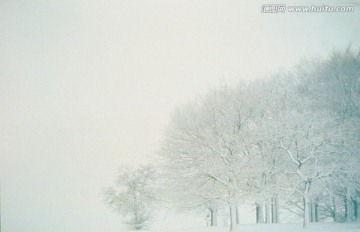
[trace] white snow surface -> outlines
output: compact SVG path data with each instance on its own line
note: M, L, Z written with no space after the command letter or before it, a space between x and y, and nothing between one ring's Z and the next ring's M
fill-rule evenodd
M298 223L290 224L285 224L279 223L281 224L248 224L238 225L235 231L238 232L360 232L360 223L348 223L350 224L342 223L322 223L310 224L308 229L302 229L302 224ZM229 227L222 227L208 227L189 229L160 230L149 230L146 232L229 232Z

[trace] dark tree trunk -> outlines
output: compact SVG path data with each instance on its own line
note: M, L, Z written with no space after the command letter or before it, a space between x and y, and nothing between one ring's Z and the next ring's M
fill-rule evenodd
M314 213L315 215L314 216L315 222L319 222L319 206L318 202L315 202L314 207Z
M344 209L345 207L344 217L346 222L351 222L352 220L352 203L347 194L345 194L344 199Z
M303 228L308 228L310 219L310 217L309 212L310 214L309 207L309 199L310 183L309 181L305 181L305 187L303 199L304 212L303 217Z
M311 222L317 222L319 221L319 217L318 212L319 214L318 207L318 200L314 200L316 201L312 201L308 204L310 204L310 208L311 212L310 216Z
M256 223L264 223L263 208L263 204L261 203L256 203Z
M210 226L217 226L217 209L215 208L211 208L213 209L208 209L210 210L211 218L211 222Z
M354 220L358 222L360 222L360 214L359 216L360 212L360 202L358 200L354 200Z
M333 213L332 214L334 223L335 222L337 222L337 210L335 197L332 197L332 202L333 208L332 206Z
M279 215L278 202L277 197L273 197L272 200L272 205L271 203L272 211L271 209L272 219L272 223L278 223L279 221Z

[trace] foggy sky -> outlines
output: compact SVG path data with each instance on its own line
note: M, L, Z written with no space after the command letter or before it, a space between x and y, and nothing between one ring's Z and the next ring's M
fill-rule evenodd
M233 83L241 79L251 80L259 76L266 76L280 69L290 67L304 57L324 56L334 49L344 48L351 43L355 48L360 46L360 9L356 8L354 13L299 13L261 14L261 3L250 1L177 0L129 1L31 1L1 0L0 5L0 34L1 174L1 204L2 228L4 232L85 232L118 231L121 227L120 216L113 213L103 205L101 197L102 188L113 184L118 166L125 164L135 166L152 162L154 153L159 147L162 133L174 109L221 83ZM335 1L318 1L312 4L335 5ZM308 2L291 1L294 5ZM350 0L340 5L352 5Z

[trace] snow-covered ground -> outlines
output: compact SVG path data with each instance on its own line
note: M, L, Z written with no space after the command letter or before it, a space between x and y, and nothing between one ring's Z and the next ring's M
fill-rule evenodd
M310 224L309 229L303 229L301 224L256 224L238 225L236 232L306 232L350 232L360 232L360 224L358 223L349 224L343 223L317 223L315 224ZM226 227L204 227L206 228L188 229L162 230L151 230L147 232L228 232L230 228Z

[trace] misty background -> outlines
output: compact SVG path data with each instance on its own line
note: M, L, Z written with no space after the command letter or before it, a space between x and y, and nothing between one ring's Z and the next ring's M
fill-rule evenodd
M122 227L120 216L112 212L103 204L102 189L113 184L119 166L125 164L136 166L153 162L163 131L176 107L204 93L210 88L220 84L265 77L281 69L285 70L306 57L325 56L334 49L341 49L350 44L356 48L360 46L360 10L357 6L354 13L291 13L267 14L261 13L261 5L267 2L239 1L159 1L12 1L0 0L0 75L1 167L1 212L2 228L4 232L74 231L117 231ZM355 5L356 1L311 1L312 5ZM171 215L154 225L160 227L166 224L176 227L187 223L174 220ZM309 5L308 1L291 1L292 5ZM191 216L184 216L191 226Z

